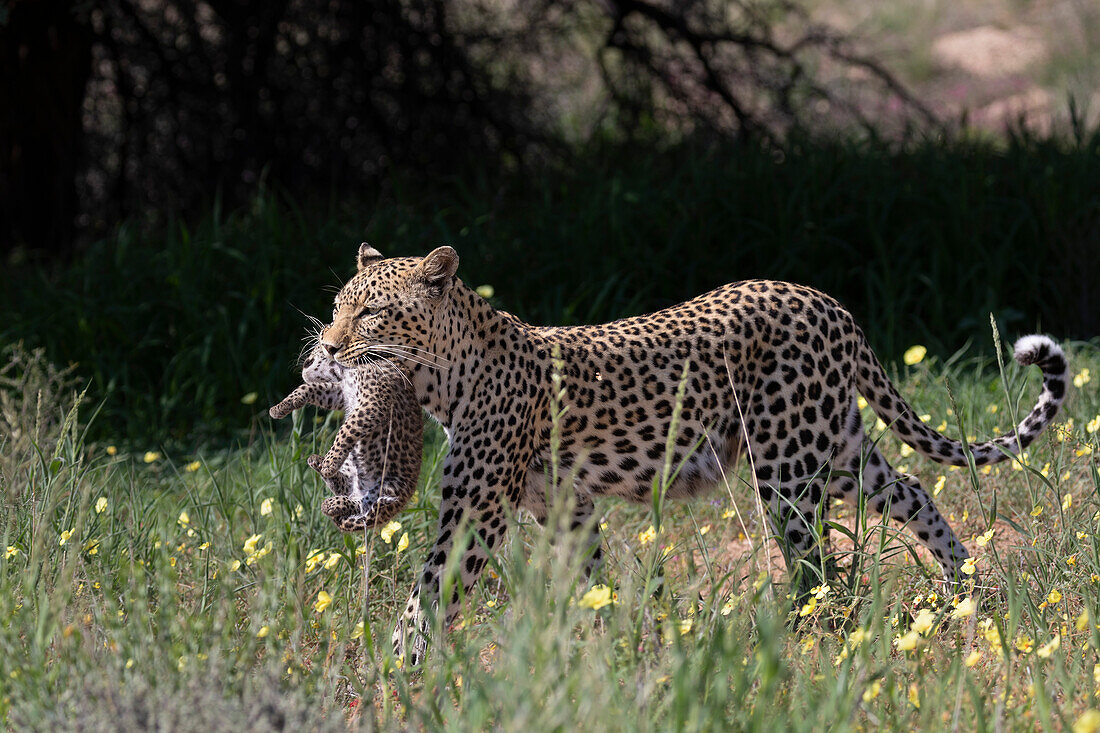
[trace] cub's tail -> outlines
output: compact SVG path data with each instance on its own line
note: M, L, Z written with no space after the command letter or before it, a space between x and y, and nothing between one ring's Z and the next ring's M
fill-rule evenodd
M994 439L968 446L978 466L1001 462L1029 445L1051 423L1065 397L1069 366L1063 350L1050 338L1038 334L1021 337L1015 344L1014 355L1017 362L1025 366L1034 364L1042 370L1043 388L1035 405L1012 432ZM891 383L861 331L857 351L857 385L860 392L878 415L900 439L928 458L940 463L959 466L967 465L961 442L946 437L925 425Z

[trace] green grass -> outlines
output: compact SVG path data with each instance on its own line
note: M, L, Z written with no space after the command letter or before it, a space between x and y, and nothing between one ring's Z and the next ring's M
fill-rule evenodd
M248 446L203 457L116 451L86 440L89 423L104 419L77 402L70 376L51 374L40 358L26 357L20 373L40 375L4 389L10 415L28 415L0 450L4 497L0 517L5 555L0 562L0 711L13 729L196 729L279 729L285 724L324 730L418 728L464 730L866 729L1067 728L1098 702L1095 672L1100 644L1100 476L1097 471L1100 356L1094 344L1073 348L1073 367L1097 375L1069 398L1062 427L1037 440L1022 471L1005 464L973 476L900 454L898 442L885 437L886 453L932 486L941 473L947 484L938 501L976 557L985 591L974 614L955 620L930 563L915 558L889 531L847 509L833 515L857 540L837 543L840 568L829 593L797 622L782 573L767 574L774 555L762 542L752 500L736 483L708 500L665 506L653 541L638 538L655 520L651 508L601 501L609 557L602 577L617 592L617 602L594 611L579 601L589 588L577 581L577 554L570 542L548 543L550 533L519 522L481 585L466 598L464 614L418 673L403 668L388 654L389 631L433 536L443 442L436 429L427 434L422 486L389 544L373 532L364 538L339 535L316 510L324 489L301 459L331 440L335 420L301 413L280 433L259 419ZM1013 411L1030 407L1036 376L1011 367L1006 386L985 363L961 353L945 361L932 357L899 375L902 390L931 421L980 435L1009 428ZM920 618L934 622L910 652L894 644ZM972 540L992 523L996 534L984 548ZM315 607L322 590L333 598L326 609Z
M603 575L618 601L597 610L585 607L574 548L517 519L508 544L422 672L401 668L388 652L390 630L434 537L443 435L428 429L421 487L392 539L341 536L317 511L324 489L302 459L331 441L335 417L306 414L275 426L262 411L297 383L295 364L309 314L324 317L362 239L390 254L420 254L443 242L458 247L464 280L495 286L497 302L536 324L594 322L662 307L733 279L774 276L816 285L848 304L887 363L915 342L928 346L929 358L896 374L903 392L934 426L981 437L1005 430L1034 397L1036 377L1011 367L1006 389L991 358L990 312L1003 333L1095 334L1097 262L1090 249L1100 217L1100 134L1076 140L962 141L892 150L877 143L792 147L784 153L693 144L643 156L593 149L576 169L502 181L487 176L392 188L377 200L317 209L261 192L250 208L144 233L129 224L66 263L9 262L0 299L0 527L6 550L0 564L0 710L12 729L126 729L439 728L454 729L706 729L927 728L1066 727L1097 703L1100 594L1098 435L1100 361L1095 342L1074 344L1073 367L1096 375L1067 402L1063 428L1043 435L1020 470L944 471L882 439L889 459L943 490L937 500L976 557L986 592L974 616L948 620L933 568L898 535L844 508L833 512L839 572L826 595L799 620L775 551L766 543L743 475L705 500L654 509L604 500L608 561ZM938 625L910 652L893 645L928 608ZM993 541L981 548L972 539L993 526ZM332 603L317 611L322 590Z
M459 274L473 285L492 284L500 304L535 324L596 322L649 311L692 297L723 283L755 277L786 279L819 287L850 307L884 360L894 360L915 341L944 357L969 342L988 355L988 315L993 312L1005 334L1043 329L1060 336L1092 336L1100 331L1096 293L1100 264L1092 252L1100 219L1100 133L1076 140L930 141L899 150L878 142L814 145L793 141L783 154L747 147L687 144L652 153L595 148L579 158L575 168L516 178L482 175L412 185L394 180L384 196L342 205L297 207L272 194L260 193L249 208L143 232L131 224L63 264L9 263L0 297L0 346L22 341L59 365L76 364L104 418L90 425L94 439L181 451L251 439L246 430L263 405L295 384L294 364L309 315L326 317L334 289L351 273L357 244L366 239L387 254L423 254L441 243L455 245L462 258Z

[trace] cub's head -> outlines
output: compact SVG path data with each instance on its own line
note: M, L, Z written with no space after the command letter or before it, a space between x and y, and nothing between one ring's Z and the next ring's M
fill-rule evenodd
M302 368L302 382L307 383L333 383L342 381L345 373L345 367L334 361L328 350L319 341L305 357Z
M398 357L413 361L424 361L430 351L434 329L439 327L434 317L455 286L458 256L454 249L446 246L438 248L423 258L386 258L364 242L360 247L357 259L357 273L345 285L336 297L332 323L321 331L319 343L339 363L348 366L362 365L374 358Z

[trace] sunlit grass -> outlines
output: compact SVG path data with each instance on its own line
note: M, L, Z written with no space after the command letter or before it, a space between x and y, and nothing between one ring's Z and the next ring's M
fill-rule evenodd
M439 430L428 430L421 489L397 525L365 536L340 535L317 510L324 488L303 460L333 436L333 417L311 431L309 413L278 434L262 421L250 447L205 455L174 455L157 447L86 444L84 426L93 415L70 389L47 392L45 430L30 449L4 452L0 572L0 710L15 729L87 722L87 730L150 726L150 721L214 729L289 719L311 729L422 727L467 730L754 728L766 729L895 728L1088 727L1100 683L1100 475L1100 403L1092 381L1100 369L1096 346L1079 344L1070 355L1078 383L1058 423L1030 448L1027 459L971 473L930 464L887 437L881 442L892 462L921 477L974 556L980 590L956 596L937 580L938 571L907 537L850 508L831 507L837 570L805 596L792 599L776 552L765 541L743 473L706 500L651 508L607 500L600 504L608 561L593 581L580 581L581 553L572 541L550 542L550 533L515 518L512 536L421 671L408 669L389 653L389 633L434 536L443 442ZM1005 431L1035 396L1035 375L1012 366L1006 383L962 354L943 362L925 354L900 368L902 390L933 425L983 436Z

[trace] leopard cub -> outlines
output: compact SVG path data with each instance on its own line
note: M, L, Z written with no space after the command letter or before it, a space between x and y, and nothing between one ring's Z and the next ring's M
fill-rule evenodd
M348 368L336 363L319 343L308 355L302 370L303 383L269 411L271 418L280 419L307 404L326 409L344 409L345 416L331 448L325 456L311 455L306 462L321 475L333 494L322 502L321 511L343 531L352 532L386 524L401 511L415 493L421 461L423 427L420 407L408 377L399 368L387 363Z

